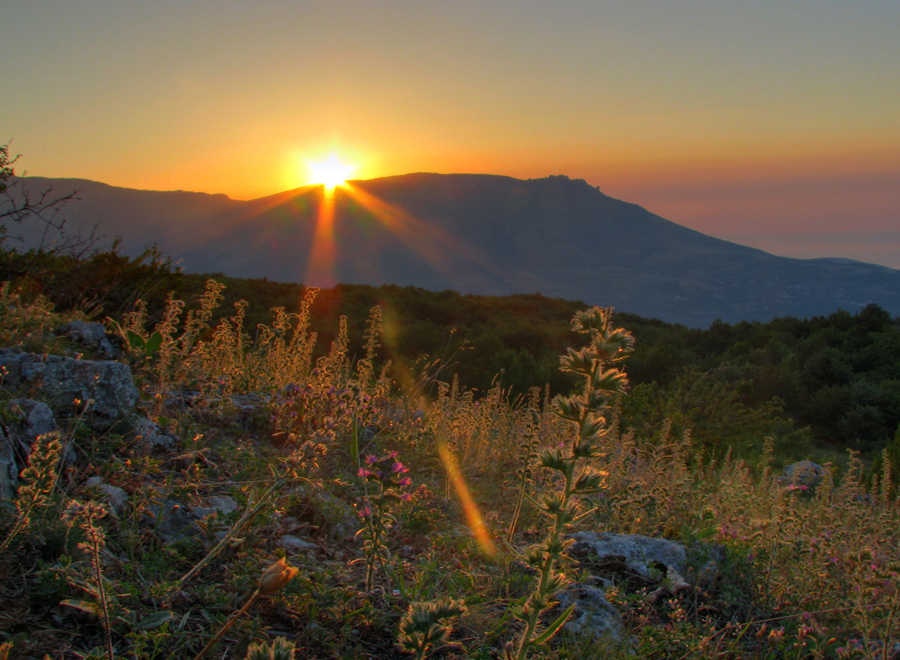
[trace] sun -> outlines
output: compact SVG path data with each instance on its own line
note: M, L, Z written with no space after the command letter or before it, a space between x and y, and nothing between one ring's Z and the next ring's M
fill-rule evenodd
M312 176L310 183L323 185L326 191L333 191L335 187L344 185L348 176L354 171L355 166L344 163L333 153L327 160L319 162L308 162L308 166Z

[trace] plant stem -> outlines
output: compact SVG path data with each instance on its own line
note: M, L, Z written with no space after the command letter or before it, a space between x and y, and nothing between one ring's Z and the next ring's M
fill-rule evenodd
M241 609L231 616L212 639L207 644L195 657L194 660L199 660L205 656L221 638L240 616L247 612L250 607L255 601L260 594L260 590L257 588Z

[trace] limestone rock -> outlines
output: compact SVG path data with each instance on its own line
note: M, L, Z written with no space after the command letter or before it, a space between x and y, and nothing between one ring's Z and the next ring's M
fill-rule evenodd
M171 500L166 500L160 504L156 503L149 505L148 510L142 517L143 524L151 529L162 539L167 542L174 542L201 534L201 530L196 521L200 518L190 506Z
M238 510L239 506L237 502L233 498L226 496L215 496L208 499L209 506L214 509L219 513L223 515L226 515Z
M76 320L57 328L53 333L59 336L64 336L86 347L96 355L105 359L116 359L122 355L122 340L117 336L107 332L105 327L101 324Z
M153 449L157 448L170 449L177 445L178 439L171 434L166 432L150 419L138 415L134 415L129 419L132 429L132 434L135 440L149 448Z
M29 447L38 436L57 430L57 424L51 409L44 403L25 398L17 398L9 401L7 405L7 411L12 418L6 427L21 439L27 442Z
M581 637L589 637L619 643L623 640L623 632L622 617L618 611L606 598L603 588L593 585L578 583L570 586L558 595L561 607L564 609L575 603L575 608L572 615L565 624L564 629L567 633Z
M203 518L212 515L224 516L238 510L239 506L237 502L232 498L227 496L215 496L209 498L207 507L194 507L193 511L198 517Z
M279 541L279 545L287 550L296 551L301 551L318 550L319 546L311 542L292 535L283 535Z
M55 412L61 415L75 415L90 399L90 418L96 427L108 428L118 421L130 416L138 399L138 392L133 382L130 368L122 363L108 360L100 361L77 360L63 356L29 354L12 349L0 349L0 367L6 368L5 388L31 388L41 393Z
M783 470L783 476L777 478L778 482L784 485L805 486L808 488L813 488L821 483L825 476L828 470L824 467L808 459L786 466Z
M100 493L103 501L108 504L115 514L120 514L129 497L126 491L118 487L105 483L101 477L96 476L89 479L85 482L85 486L95 489Z
M12 499L17 482L17 477L19 472L14 449L13 443L4 431L0 427L0 500L8 499Z
M38 436L54 431L57 427L52 411L46 404L24 398L18 398L7 402L5 421L0 426L0 499L12 499L17 484L18 474L24 467L24 460L28 457L31 447Z
M638 535L628 535L598 532L581 532L570 536L576 541L570 549L570 555L581 557L593 555L600 559L612 557L623 561L626 567L637 575L646 579L657 580L665 577L670 566L679 575L685 575L687 564L687 550L683 543Z
M603 585L615 585L626 592L655 587L657 592L667 591L672 594L698 586L712 583L724 558L724 548L716 545L697 545L689 550L685 544L670 540L643 536L596 532L578 532L569 537L574 540L568 551L569 555L579 561L582 567L590 572L591 577L583 583L574 584L562 592L559 597L562 606L576 605L574 612L564 629L574 635L584 635L617 643L623 643L621 619L613 606L606 600Z

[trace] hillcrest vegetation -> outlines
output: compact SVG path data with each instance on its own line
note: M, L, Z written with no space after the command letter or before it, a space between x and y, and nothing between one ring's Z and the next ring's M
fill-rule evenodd
M0 658L471 658L475 659L724 658L900 658L900 507L896 476L900 459L900 329L875 305L857 314L695 330L534 295L489 299L393 287L339 287L334 290L183 275L156 252L133 260L115 250L79 256L2 248L5 281L0 289Z

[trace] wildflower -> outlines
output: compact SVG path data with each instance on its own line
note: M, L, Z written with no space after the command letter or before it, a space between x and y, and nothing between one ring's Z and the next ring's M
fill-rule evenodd
M408 470L410 469L399 462L394 462L392 466L392 472L400 474L410 471Z
M267 594L279 590L285 586L300 570L287 564L284 558L281 558L265 570L260 578L258 590L260 594Z
M777 630L772 629L768 636L767 641L769 647L773 649L777 647L778 643L784 638L785 631L783 627Z

